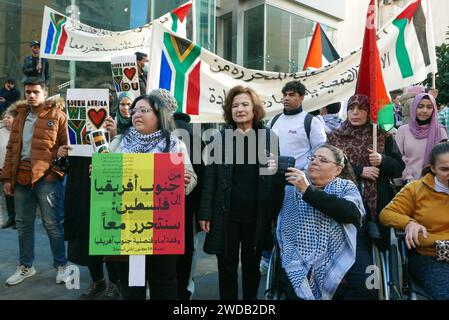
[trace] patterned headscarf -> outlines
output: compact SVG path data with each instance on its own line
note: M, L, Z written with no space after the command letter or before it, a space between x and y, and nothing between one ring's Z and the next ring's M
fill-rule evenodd
M166 141L165 137L160 130L151 134L142 134L137 131L134 127L129 127L125 132L121 141L121 148L123 153L162 153L166 148ZM168 153L175 153L177 149L177 145L178 141L176 137L170 135L170 145L168 149Z
M333 145L343 150L352 165L357 165L363 167L367 167L371 166L369 159L368 147L373 148L373 139L372 128L369 117L369 98L365 95L356 94L350 98L348 104L348 109L351 105L356 104L361 108L368 112L368 120L366 124L362 126L353 126L348 120L344 121L340 127L331 133L328 137L328 142ZM364 185L364 197L370 212L371 218L377 219L377 182L367 179L359 178ZM382 130L378 130L377 143L377 153L384 153L386 132Z
M355 262L357 229L353 224L345 224L337 223L330 217L311 206L302 199L303 194L292 186L286 186L284 204L278 218L276 233L280 249L282 265L288 277L297 296L303 299L331 300L344 276ZM324 188L325 192L347 200L353 202L359 210L362 219L365 214L361 197L356 185L352 181L336 178Z

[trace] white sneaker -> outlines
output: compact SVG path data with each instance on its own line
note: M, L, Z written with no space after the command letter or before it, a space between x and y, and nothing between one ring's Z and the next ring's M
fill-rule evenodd
M65 266L59 266L58 269L56 277L56 283L59 284L68 282L70 280L70 276Z
M18 267L17 266L16 272L6 280L6 284L11 286L14 285L21 283L23 281L27 278L32 276L36 274L36 271L34 267L32 267L28 268L22 265Z

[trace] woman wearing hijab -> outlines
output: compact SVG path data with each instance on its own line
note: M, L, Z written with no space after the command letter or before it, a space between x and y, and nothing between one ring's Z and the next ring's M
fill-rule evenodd
M404 184L411 181L420 179L423 168L429 166L430 160L430 154L433 147L442 140L448 138L446 130L442 125L438 124L438 113L435 99L432 95L425 93L421 93L416 96L413 101L410 110L410 122L399 128L395 139L401 153L406 166L403 172L402 177Z
M369 98L365 95L357 94L349 98L347 110L347 120L343 122L339 128L329 135L328 142L344 151L353 167L359 186L361 187L366 209L370 216L372 221L378 222L378 216L380 212L389 202L394 196L394 192L390 185L390 179L397 178L401 176L404 166L399 150L392 136L380 129L377 136L377 150L373 150L373 140L372 127L369 116L370 112ZM383 234L383 245L389 244L389 238L386 231Z

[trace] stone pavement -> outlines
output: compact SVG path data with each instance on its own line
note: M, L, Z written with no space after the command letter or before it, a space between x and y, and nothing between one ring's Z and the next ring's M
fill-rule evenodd
M64 284L57 285L55 282L56 271L52 265L52 258L47 235L41 223L40 219L36 219L35 250L35 266L37 273L36 275L27 279L20 284L12 287L5 285L6 279L15 272L18 262L18 243L17 230L11 229L0 229L0 300L75 300L89 286L90 278L87 267L80 267L80 290L68 290ZM195 292L192 298L195 300L219 300L217 265L216 258L214 255L207 255L202 250L204 239L204 234L200 234L199 255L194 276L195 280ZM263 300L263 294L266 278L262 277L259 289L259 298Z

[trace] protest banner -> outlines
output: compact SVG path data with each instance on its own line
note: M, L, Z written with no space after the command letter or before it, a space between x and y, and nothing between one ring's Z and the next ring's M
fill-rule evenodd
M72 18L66 16L46 6L45 7L43 17L41 40L41 49L40 58L81 61L96 61L109 62L112 56L119 55L132 55L137 51L148 53L151 45L151 35L152 23L149 23L139 28L117 32L92 27ZM186 17L192 5L192 1L188 1L183 5L157 19L158 23L165 25L168 29L176 33L182 37L186 37L186 27L187 21Z
M68 151L70 156L91 156L93 152L93 148L89 140L89 132L102 129L105 125L105 120L109 114L109 93L107 89L67 89L66 105L68 120L68 136L69 144L73 149Z
M191 115L192 122L223 122L223 115L222 105L229 89L237 85L250 86L263 98L268 119L283 110L281 89L288 81L299 80L307 87L303 107L306 112L314 111L331 103L347 100L355 92L361 55L361 48L319 69L304 71L296 73L268 72L248 69L223 59L186 39L181 38L156 22L153 27L150 71L148 75L147 90L164 88L172 92L178 103L178 112L184 112ZM387 90L391 91L413 85L424 80L429 73L436 72L436 61L433 30L428 1L417 0L412 2L395 18L377 33L377 40L383 72Z
M184 166L182 161L178 164L171 163L170 154L94 154L92 161L90 227L90 245L89 250L91 255L141 255L164 254L184 254Z
M126 92L131 93L135 98L140 95L139 78L137 64L135 54L130 56L116 56L111 58L111 64L113 84L118 98L121 93Z

